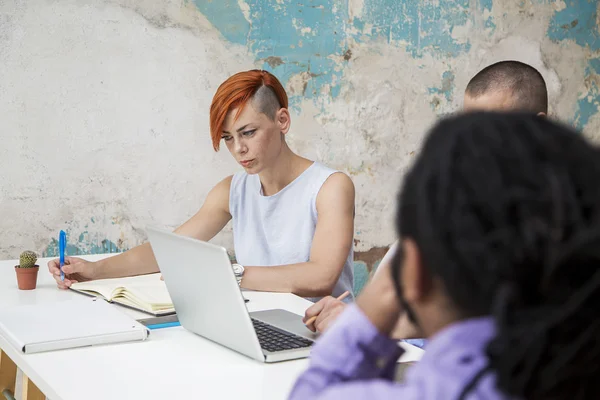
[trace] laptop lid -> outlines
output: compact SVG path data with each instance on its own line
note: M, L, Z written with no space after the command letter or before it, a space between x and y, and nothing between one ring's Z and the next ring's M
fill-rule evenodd
M148 235L152 249L172 300L181 325L188 330L217 343L250 357L264 362L265 359L232 268L228 254L223 247L158 229L148 228Z

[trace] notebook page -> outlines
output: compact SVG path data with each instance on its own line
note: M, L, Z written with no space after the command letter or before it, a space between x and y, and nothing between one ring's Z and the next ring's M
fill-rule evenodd
M161 285L161 282L164 287L164 282L160 280L160 274L158 273L152 274L128 277L103 279L85 282L79 282L72 285L72 289L76 290L97 292L103 296L108 300L111 300L117 289L122 288L127 289L133 285L139 284L143 285L150 284Z
M71 289L78 291L84 291L88 293L96 295L100 295L110 302L112 294L117 287L118 287L116 282L106 282L99 280L100 281L79 282L71 285Z
M147 306L151 309L156 310L156 309L173 308L173 304L165 284L164 282L159 280L158 282L138 283L132 284L128 286L126 292L124 292L124 297L130 300L141 304Z
M116 303L140 310L144 310L152 314L156 313L165 312L175 312L173 304L159 304L161 305L153 304L147 304L142 301L138 299L130 300L134 297L129 294L125 294L117 297L114 301Z

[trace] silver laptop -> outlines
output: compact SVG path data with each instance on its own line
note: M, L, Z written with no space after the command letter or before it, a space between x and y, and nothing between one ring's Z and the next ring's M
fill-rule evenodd
M304 326L301 316L282 309L274 309L249 313L234 274L228 254L224 248L209 243L157 229L148 228L149 240L181 324L185 329L242 354L263 362L275 362L307 357L317 336Z

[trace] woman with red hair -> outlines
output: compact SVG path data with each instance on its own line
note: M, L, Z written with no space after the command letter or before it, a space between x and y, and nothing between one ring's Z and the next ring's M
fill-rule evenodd
M286 143L285 136L289 131L291 122L286 92L276 77L266 71L252 70L233 75L219 87L212 101L210 112L210 131L214 149L219 150L221 141L244 170L221 181L209 193L199 211L174 232L206 241L211 240L232 219L238 281L243 288L265 291L291 292L307 298L318 298L328 295L337 296L348 290L352 293L353 278L352 271L353 253L354 185L347 175L295 154ZM145 243L119 255L95 262L68 256L63 270L67 277L61 281L58 260L51 260L48 265L59 287L65 289L76 281L126 276L158 272L158 267L149 243Z

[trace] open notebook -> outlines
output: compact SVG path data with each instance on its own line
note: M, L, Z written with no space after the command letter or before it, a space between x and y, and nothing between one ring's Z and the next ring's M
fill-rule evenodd
M160 280L160 273L121 278L105 279L76 283L70 286L72 290L88 295L101 297L110 302L115 303L157 316L174 314L175 310L164 281Z

